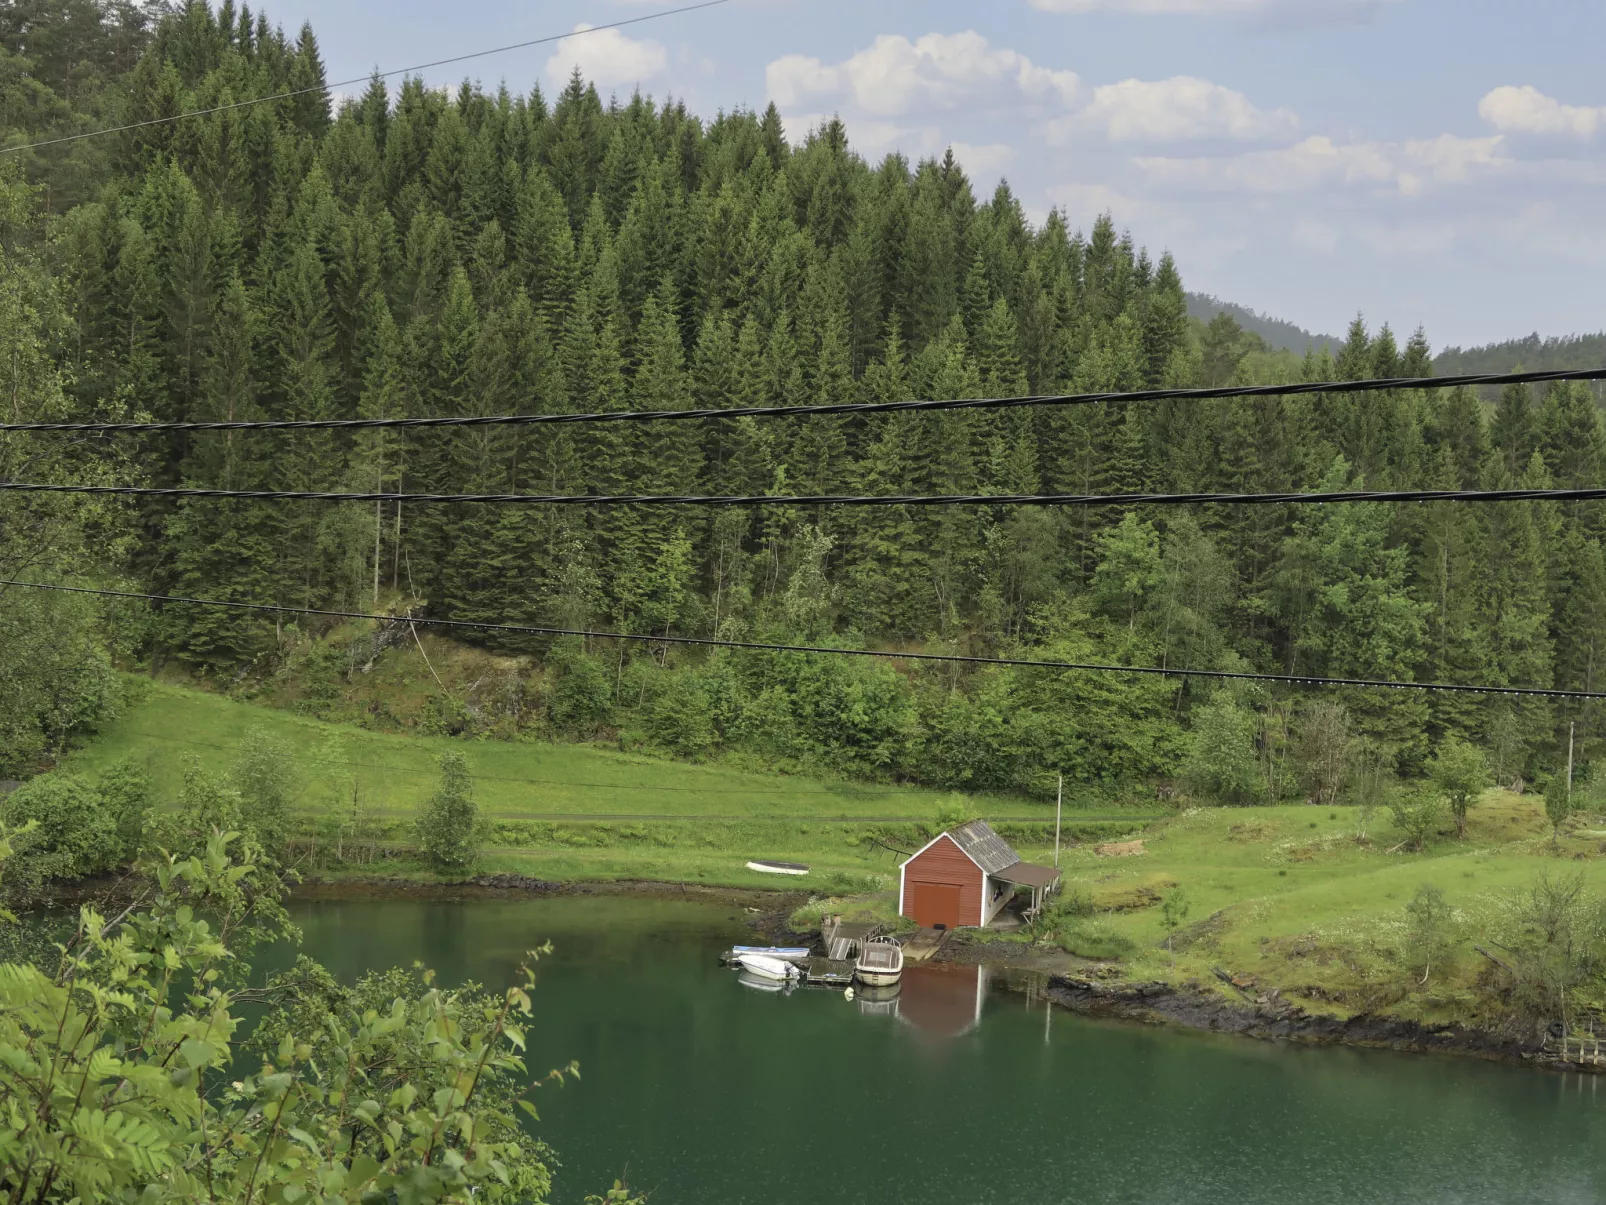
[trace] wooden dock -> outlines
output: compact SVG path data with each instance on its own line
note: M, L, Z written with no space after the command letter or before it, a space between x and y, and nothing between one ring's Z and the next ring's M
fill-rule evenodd
M808 984L835 987L847 987L852 983L855 965L853 960L810 957L805 969L805 979Z
M883 924L876 920L865 920L847 921L839 916L830 916L822 924L822 940L829 959L835 961L852 960L864 942L881 931Z

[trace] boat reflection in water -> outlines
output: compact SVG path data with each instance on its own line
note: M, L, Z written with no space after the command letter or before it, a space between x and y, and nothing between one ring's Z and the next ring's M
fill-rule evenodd
M924 1038L936 1041L952 1040L969 1031L979 1023L988 986L987 971L979 966L937 965L905 966L899 983L883 987L856 987L854 1001L861 1015L876 1017L892 1017L903 1021Z
M745 969L737 973L737 982L747 989L763 993L788 995L796 988L798 981L794 979L781 980L761 975Z
M923 964L905 966L898 981L884 986L854 985L850 997L852 1004L863 1017L894 1018L909 1026L921 1039L936 1042L950 1041L967 1033L979 1025L989 985L987 968L975 965ZM747 990L772 995L790 995L801 987L797 979L781 980L742 969L735 978Z

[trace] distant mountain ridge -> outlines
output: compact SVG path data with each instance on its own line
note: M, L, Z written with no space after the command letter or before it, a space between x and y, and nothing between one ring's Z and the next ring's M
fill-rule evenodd
M1606 331L1597 333L1542 337L1537 332L1521 338L1466 348L1455 346L1443 348L1432 361L1435 375L1461 375L1510 372L1520 370L1544 371L1606 367ZM1261 337L1271 348L1303 355L1306 350L1339 352L1344 340L1333 336L1313 333L1297 325L1211 295L1187 292L1188 315L1206 323L1223 311L1229 313L1243 329Z
M1211 295L1188 292L1186 298L1189 315L1207 323L1223 310L1230 314L1243 330L1259 335L1272 349L1290 351L1302 356L1308 349L1317 352L1326 349L1336 354L1344 340L1331 336L1313 333L1294 324Z
M1451 347L1443 349L1435 358L1433 364L1436 374L1455 375L1508 372L1522 370L1538 371L1594 368L1606 366L1606 332L1591 334L1541 338L1536 332L1524 338L1469 348Z

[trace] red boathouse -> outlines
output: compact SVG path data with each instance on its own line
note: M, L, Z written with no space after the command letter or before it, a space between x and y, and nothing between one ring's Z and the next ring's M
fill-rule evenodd
M1032 908L1040 908L1047 894L1061 877L1057 869L1027 863L983 821L976 820L939 835L907 860L900 869L899 913L928 928L983 927L992 921L1020 884L1032 889Z

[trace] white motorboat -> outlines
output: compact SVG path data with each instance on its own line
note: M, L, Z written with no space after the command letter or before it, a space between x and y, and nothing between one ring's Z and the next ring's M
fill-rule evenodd
M895 938L885 935L872 937L861 944L855 967L855 978L861 983L870 987L884 987L898 983L903 967L903 954L901 946Z
M761 954L740 954L734 960L741 969L763 978L778 981L785 981L799 977L802 973L797 966L781 959Z

